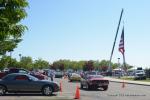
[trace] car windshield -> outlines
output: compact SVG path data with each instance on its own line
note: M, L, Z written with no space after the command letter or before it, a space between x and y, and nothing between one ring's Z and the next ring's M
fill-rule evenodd
M29 75L28 74L29 79L35 81L39 80L39 79L33 76Z
M72 73L72 76L80 76L80 75L76 73Z
M99 75L91 75L87 77L88 79L95 78L103 78L103 76Z
M90 72L86 74L92 75L96 75L96 72Z
M56 74L62 74L62 72L56 72Z
M136 71L136 73L144 73L144 71L143 70L140 70Z

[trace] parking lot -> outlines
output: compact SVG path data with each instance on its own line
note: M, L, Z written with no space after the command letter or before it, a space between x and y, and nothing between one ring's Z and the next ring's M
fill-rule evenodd
M134 100L132 99L141 100L149 100L150 96L150 87L148 86L137 85L129 84L125 84L125 86L126 87L122 88L122 83L118 83L110 82L109 87L107 91L103 91L99 89L97 90L92 90L80 89L80 100L114 100ZM62 92L55 93L51 96L44 96L40 94L9 94L0 97L0 100L70 100L74 99L76 90L76 88L77 84L80 88L80 83L78 82L68 82L68 79L55 78L54 81L58 82L58 83L62 82Z

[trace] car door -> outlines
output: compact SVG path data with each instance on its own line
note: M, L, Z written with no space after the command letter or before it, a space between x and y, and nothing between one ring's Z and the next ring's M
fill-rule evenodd
M13 82L17 84L13 87L17 89L15 90L22 91L28 91L28 87L29 83L28 77L24 75L17 75L14 80L15 81Z
M20 91L32 91L30 92L34 91L32 92L39 91L40 91L40 85L38 81L37 82L33 80L29 79L30 78L26 75L20 75L15 78L17 85L17 89Z
M27 85L28 91L33 91L33 92L37 91L41 91L42 85L43 87L42 81L37 79L38 78L34 79L36 78L32 76L26 76L28 77L28 81L30 82L26 83L29 85Z
M7 90L10 91L18 91L17 84L14 78L16 76L14 75L8 75L6 78L5 76L4 83L7 87Z

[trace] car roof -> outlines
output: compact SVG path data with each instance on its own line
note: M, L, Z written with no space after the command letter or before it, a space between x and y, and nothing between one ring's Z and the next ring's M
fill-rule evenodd
M29 76L29 74L19 73L11 73L5 76L11 76L24 75Z
M8 74L1 79L5 79L7 77L15 77L19 75L24 75L29 76L29 74L17 73L12 73Z
M100 77L104 77L101 75L88 75L88 77L93 77L91 76L95 77L99 76Z

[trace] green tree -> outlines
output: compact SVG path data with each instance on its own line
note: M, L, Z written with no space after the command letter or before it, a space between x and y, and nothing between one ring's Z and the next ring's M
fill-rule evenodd
M113 63L112 65L112 69L114 69L118 67L118 63Z
M26 17L27 16L27 12L26 14L25 8L29 5L28 4L27 0L0 0L0 55L4 55L6 52L10 52L13 51L14 48L16 48L18 43L22 40L21 38L24 32L27 28L27 27L21 24L20 25L20 21Z
M85 61L79 61L78 63L78 67L81 71L82 70L85 63Z
M94 69L96 70L100 70L100 63L97 59L97 61L93 61L94 63Z
M3 68L8 67L8 65L10 62L10 57L6 56L2 56L1 60L0 61L0 69L5 69Z
M0 61L0 69L3 69L7 67L7 68L14 67L18 67L18 63L16 59L12 58L9 56L2 56L1 60Z
M66 65L65 66L65 61L64 60L61 60L53 62L53 68L61 70L64 70Z
M49 62L46 61L41 59L41 58L37 60L35 60L34 64L34 68L41 69L50 67L49 66Z
M20 67L23 68L28 69L32 69L33 67L33 62L31 57L22 57L19 63Z
M83 70L86 71L92 71L94 68L94 62L92 60L85 62L85 63L83 67Z

